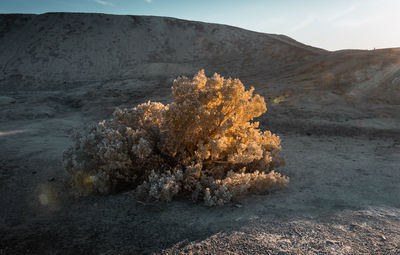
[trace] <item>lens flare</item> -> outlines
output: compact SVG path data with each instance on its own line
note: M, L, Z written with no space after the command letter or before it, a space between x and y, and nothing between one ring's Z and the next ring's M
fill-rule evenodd
M36 198L40 205L46 207L52 207L56 205L57 203L57 193L54 189L54 188L46 184L40 184L37 189L36 194Z
M43 193L39 195L39 200L41 204L41 205L46 206L49 204L49 199L47 195Z

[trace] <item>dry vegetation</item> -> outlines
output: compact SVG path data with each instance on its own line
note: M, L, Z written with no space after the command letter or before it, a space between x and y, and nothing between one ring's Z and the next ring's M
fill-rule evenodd
M258 129L259 123L251 121L266 112L266 105L263 98L257 94L253 95L254 87L247 91L239 79L225 79L217 74L210 78L205 77L203 70L192 78L180 77L174 81L172 88L173 103L166 105L156 102L150 102L139 105L131 109L116 110L111 120L101 122L74 136L75 144L64 153L65 168L71 173L73 187L77 194L84 195L94 192L108 193L123 189L135 189L137 194L141 199L170 201L177 194L190 195L194 201L204 201L206 205L221 205L246 193L264 193L287 184L289 179L273 170L284 163L283 159L277 154L281 150L279 137L268 131Z

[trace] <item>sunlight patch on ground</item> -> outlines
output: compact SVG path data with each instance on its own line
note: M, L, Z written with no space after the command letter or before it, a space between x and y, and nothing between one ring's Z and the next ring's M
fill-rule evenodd
M285 101L289 95L290 94L284 94L286 95L282 95L278 97L277 97L272 100L273 104L278 104Z
M10 131L0 131L0 136L3 136L16 134L25 132L25 130L12 130Z

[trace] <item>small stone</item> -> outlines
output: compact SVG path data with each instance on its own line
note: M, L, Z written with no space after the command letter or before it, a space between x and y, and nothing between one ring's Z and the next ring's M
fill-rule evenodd
M331 240L327 240L326 243L326 245L332 245L336 244L336 242Z
M235 207L240 208L243 206L240 204L235 204Z
M384 241L388 240L387 239L384 235L381 235L381 239Z

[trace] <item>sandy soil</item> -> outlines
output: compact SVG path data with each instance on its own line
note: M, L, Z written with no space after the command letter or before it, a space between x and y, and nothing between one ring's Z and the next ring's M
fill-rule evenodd
M399 104L400 50L395 50L328 52L303 45L283 36L267 35L216 25L148 17L141 19L133 16L77 15L52 14L42 16L1 17L0 44L9 50L0 53L0 163L0 254L289 254L400 254L400 108ZM131 192L75 199L70 195L67 183L68 176L62 166L62 153L71 143L70 135L74 129L110 117L115 107L129 107L149 100L169 102L171 81L180 72L185 73L197 71L198 66L207 67L208 72L221 71L240 78L246 86L252 85L268 101L268 113L260 119L262 127L280 135L287 165L278 170L291 178L288 188L271 194L246 197L221 207L209 208L180 197L170 203L144 203L137 201ZM166 40L167 35L153 35L135 48L130 42L142 37L148 27L159 33L172 30L167 49L152 43ZM200 44L188 50L177 42L192 39ZM83 50L92 40L99 41L98 49ZM116 41L117 47L106 48L113 42L102 43L102 37ZM18 36L24 37L20 45L11 43ZM154 50L141 54L143 44ZM67 40L61 39L66 30L71 31ZM127 59L117 57L127 50ZM250 43L254 51L242 48ZM123 27L120 34L116 33L115 27ZM177 35L183 36L178 41L172 40ZM198 58L206 50L205 58ZM221 44L209 45L215 40ZM98 52L110 54L101 57ZM224 60L214 56L220 53ZM113 30L113 36L105 36ZM85 33L92 36L83 39ZM30 32L21 36L23 30Z
M56 100L44 106L40 97L49 97L48 92L37 93L33 100L30 93L14 95L16 102L8 104L1 112L4 119L9 112L27 114L26 108L32 109L24 121L19 119L3 121L0 139L0 165L1 173L0 248L1 254L74 254L78 253L101 254L162 253L226 253L239 254L256 253L305 254L316 253L347 254L368 253L395 254L400 252L400 185L399 157L400 143L398 133L394 136L385 136L385 129L371 136L360 128L359 133L349 131L338 124L313 125L311 119L308 125L301 125L301 117L311 116L318 118L307 108L297 113L298 126L292 123L297 121L280 113L292 107L287 103L271 106L262 123L280 134L287 165L280 170L291 178L290 185L284 190L263 196L246 197L236 202L222 207L210 208L190 202L182 198L167 204L160 203L146 204L136 201L130 192L108 196L93 196L77 200L68 195L67 176L61 164L62 151L71 143L69 136L73 128L93 120L105 118L111 110L106 104L97 105L97 111L106 116L92 116L90 111L91 105L82 107L81 111L69 110ZM52 110L58 105L63 113ZM274 120L277 114L283 116L278 120ZM43 194L48 198L43 202ZM50 97L58 97L51 93Z

